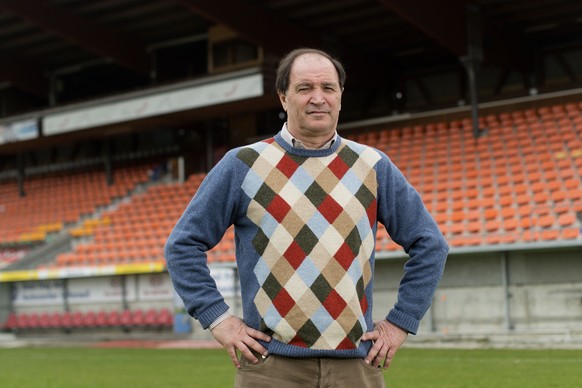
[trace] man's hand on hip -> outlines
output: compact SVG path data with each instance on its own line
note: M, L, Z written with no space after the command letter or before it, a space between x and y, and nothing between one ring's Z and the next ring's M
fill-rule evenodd
M365 363L378 367L383 366L384 369L388 368L396 352L405 341L408 335L406 331L386 320L375 323L373 331L366 333L362 336L362 341L374 341L373 345L365 359Z
M241 352L243 356L253 363L258 363L257 357L252 353L251 349L264 356L267 356L267 351L256 339L268 342L272 339L264 333L249 327L239 318L235 316L230 316L211 330L213 336L227 351L230 356L235 367L240 368L240 364L237 355L237 349Z

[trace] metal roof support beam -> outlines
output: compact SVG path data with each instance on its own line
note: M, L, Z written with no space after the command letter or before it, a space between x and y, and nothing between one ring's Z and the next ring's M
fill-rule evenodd
M217 23L222 24L237 32L242 37L262 47L268 51L278 54L282 54L301 46L308 47L323 48L324 40L320 35L308 31L270 13L252 3L235 0L177 0L184 6L194 12L201 14L205 17ZM277 33L268 33L284 31L284 35Z
M369 61L354 47L347 47L332 37L313 31L292 23L252 3L235 0L176 0L186 8L217 23L222 24L235 31L243 38L255 44L262 46L266 52L276 55L282 55L299 47L311 47L325 50L340 58L349 69L350 73L349 79L355 83L378 81L377 74L383 74L387 69L382 69L374 62ZM285 31L285 34L275 33L280 31Z
M421 0L378 0L380 3L389 8L400 17L446 48L457 56L461 56L466 55L466 47L467 49L465 30L466 22L466 18L464 10L464 2L457 0L444 0L436 2L429 2Z
M100 56L110 57L119 64L141 74L149 75L150 66L149 57L146 50L146 43L135 37L131 36L124 32L115 30L110 27L105 28L98 24L44 1L26 0L0 0L0 7L42 28L50 31Z
M377 0L382 4L450 51L457 57L467 56L467 45L466 26L468 21L465 10L466 2L461 0L446 0L429 2L421 0ZM514 31L509 31L503 26L485 22L482 27L490 43L485 49L483 58L485 63L491 63L525 72L531 72L533 65L533 57L520 34Z
M481 13L479 7L468 4L466 9L467 15L467 34L468 48L467 46L468 55L461 58L467 72L470 95L473 132L475 138L479 137L481 133L479 125L478 100L477 77L481 64L483 60L482 35L480 19Z
M49 91L49 79L43 75L43 69L27 61L13 56L9 58L3 57L0 63L0 79L8 80L13 85L17 88L37 96L46 98Z

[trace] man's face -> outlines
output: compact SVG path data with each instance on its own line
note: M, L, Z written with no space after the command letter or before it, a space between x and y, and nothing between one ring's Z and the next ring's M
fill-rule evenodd
M337 72L331 61L319 54L305 54L296 58L292 66L289 79L289 87L285 94L279 93L279 97L283 107L287 113L287 125L291 134L299 139L303 138L331 136L336 130L341 104L342 91L340 87Z

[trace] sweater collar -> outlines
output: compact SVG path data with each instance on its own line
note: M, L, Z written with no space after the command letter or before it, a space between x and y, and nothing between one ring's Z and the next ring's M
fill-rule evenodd
M312 150L316 150L315 148L311 148L306 146L299 140L293 137L293 136L289 131L286 123L284 123L280 132L281 136L286 143L293 147L300 149ZM317 149L326 149L332 147L334 143L338 140L338 134L335 130L334 136L326 143Z
M287 152L294 155L305 157L325 157L331 155L337 151L344 140L337 134L333 140L332 144L326 148L315 149L311 149L299 148L292 146L289 142L284 139L282 135L282 131L279 131L274 137L275 142Z

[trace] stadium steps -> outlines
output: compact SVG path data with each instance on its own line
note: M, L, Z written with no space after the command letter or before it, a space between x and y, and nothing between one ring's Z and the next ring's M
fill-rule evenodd
M18 197L18 191L14 182L0 183L3 210L0 219L0 246L16 249L15 247L23 249L28 252L17 260L12 260L2 270L14 270L39 267L44 263L54 261L56 255L71 250L71 239L67 237L70 229L77 229L92 219L98 218L101 211L130 195L148 180L148 173L151 163L117 169L113 185L106 185L104 171L92 171L88 172L40 176L30 178L25 187L27 194L24 198Z
M72 238L67 231L63 231L52 237L51 237L50 241L34 249L21 259L10 265L3 268L6 271L14 271L37 268L47 262L53 260L59 254L70 250Z
M163 249L166 239L175 223L200 184L204 175L194 174L183 184L163 179L159 181L147 183L115 206L101 212L101 219L107 221L93 226L85 238L76 240L73 250L58 255L54 263L48 266L55 268L95 266L117 264L163 262Z
M0 226L0 244L26 242L42 241L52 232L62 230L64 226L74 223L86 215L94 213L96 208L109 204L114 198L123 196L139 182L147 180L147 166L120 168L115 175L115 182L111 185L107 185L104 171L95 171L30 177L25 184L26 197L19 197L17 184L13 181L0 183L0 192L2 199L2 222Z

